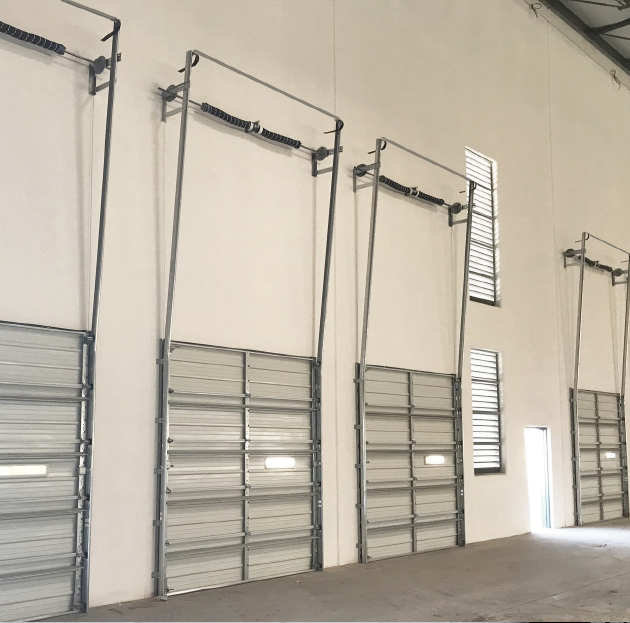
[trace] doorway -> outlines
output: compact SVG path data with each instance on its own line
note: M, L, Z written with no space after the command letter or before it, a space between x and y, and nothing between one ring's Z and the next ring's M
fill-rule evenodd
M550 469L549 429L545 427L525 427L525 441L527 474L530 508L530 530L534 532L547 528L551 528Z

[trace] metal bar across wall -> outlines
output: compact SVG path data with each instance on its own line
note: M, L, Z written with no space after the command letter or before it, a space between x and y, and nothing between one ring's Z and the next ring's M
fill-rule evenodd
M113 31L105 36L102 41L111 40L110 59L101 56L92 60L81 54L69 51L62 45L7 25L5 34L63 56L67 55L87 62L89 71L88 90L92 96L107 87L108 91L104 146L103 169L101 186L95 276L89 329L83 335L80 391L80 395L73 397L46 396L37 394L27 396L18 394L4 395L2 401L60 404L77 401L80 405L78 482L77 511L80 517L76 537L76 562L77 578L75 586L74 610L87 611L89 602L90 558L90 531L92 504L91 500L94 438L94 407L96 376L96 361L105 240L105 233L110 177L110 166L115 88L119 59L119 34L121 23L118 18L71 0L61 0L66 4L114 22ZM16 323L2 323L17 328L31 329L36 333L42 329L70 334L78 334L74 331ZM108 79L97 86L97 76L106 71L110 72Z
M453 384L453 402L455 414L455 426L454 433L455 445L457 493L457 512L460 517L458 521L457 545L465 545L462 430L461 391L461 380L463 372L466 318L469 281L469 265L474 197L475 188L479 185L462 174L421 154L387 138L381 137L376 140L373 165L362 166L364 172L371 171L372 177L371 183L372 193L363 315L359 363L357 365L357 416L358 462L357 466L358 490L359 541L358 545L360 561L365 563L369 561L368 546L367 452L366 421L368 414L366 408L366 376L368 369L386 370L388 368L367 366L366 362L373 275L377 216L382 152L387 145L393 145L406 152L468 181L468 214L466 220L466 233L465 256L457 363L457 371ZM416 551L417 529L413 527L413 551ZM413 499L414 515L416 494L412 493ZM413 393L408 406L413 407ZM412 480L414 476L414 465L412 461Z
M313 153L313 176L331 171L331 179L321 303L316 351L312 373L314 391L311 411L314 422L316 455L313 464L313 481L321 477L321 451L320 447L321 425L321 375L330 278L340 152L343 123L337 115L293 95L199 50L189 50L186 55L183 82L179 85L160 90L163 98L163 121L172 114L181 113L175 199L164 336L159 363L161 367L161 384L160 395L158 484L159 496L156 522L157 534L156 594L165 599L169 589L166 583L166 567L165 534L167 523L167 480L169 437L169 399L172 341L172 329L184 176L184 166L189 108L191 103L190 94L192 68L196 66L200 58L208 60L222 67L335 120L333 150L305 148ZM215 116L249 132L254 125L254 133L273 136L272 140L298 148L302 146L300 142L261 129L256 123L244 122L208 105L205 109ZM319 534L315 539L313 567L322 568L321 527L321 486L312 504ZM244 482L244 519L243 556L245 575L248 567L247 562L248 553L247 536L248 483ZM323 150L324 156L333 155L333 163L330 169L316 171L315 153ZM249 459L246 416L244 425L245 445L243 460L245 467ZM181 101L181 109L166 112L166 102L176 100ZM245 406L247 406L249 392L245 390Z
M580 388L580 373L586 264L587 249L587 241L592 238L625 254L630 267L630 253L621 248L584 231L581 237L581 247L578 253L580 271L579 278L577 308L577 319L573 376L573 386L570 390L570 399L572 450L574 501L574 518L576 526L584 523L584 505L590 502L583 500L583 482L584 472L582 463L585 446L581 443L580 423L585 421L581 415L579 403L585 393L593 394L595 415L595 443L598 448L602 447L600 436L600 396L612 396L604 392L586 392ZM626 517L630 515L628 496L627 456L625 437L625 397L630 321L630 287L627 269L625 282L626 287L621 380L621 391L619 395L613 394L618 402L620 469L622 505L622 514ZM596 461L598 468L597 472L601 475L603 468L601 461L601 451L598 450ZM602 503L600 511L600 520L606 519ZM599 486L599 495L601 500L603 495L601 476Z

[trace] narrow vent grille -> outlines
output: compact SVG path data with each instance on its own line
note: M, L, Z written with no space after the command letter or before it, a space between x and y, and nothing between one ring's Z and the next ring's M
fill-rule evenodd
M493 473L500 472L502 468L500 405L498 360L498 353L486 350L471 349L471 370L472 392L474 469L476 473Z
M469 149L466 149L466 172L468 177L487 188L478 186L475 191L472 230L470 264L470 281L469 290L471 299L477 301L492 305L497 305L496 250L495 172L493 161Z

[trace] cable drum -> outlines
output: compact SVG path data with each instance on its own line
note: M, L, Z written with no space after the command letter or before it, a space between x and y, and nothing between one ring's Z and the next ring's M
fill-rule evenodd
M65 54L66 49L64 45L55 42L31 33L22 30L0 21L0 33L17 39L53 52L59 55Z

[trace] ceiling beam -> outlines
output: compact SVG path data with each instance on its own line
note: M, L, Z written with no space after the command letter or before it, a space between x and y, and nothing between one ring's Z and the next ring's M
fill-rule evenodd
M628 18L623 20L616 23L611 24L598 27L591 28L591 32L598 34L602 34L610 32L624 27L630 24L630 18Z
M608 58L619 66L624 72L630 76L630 60L610 44L601 34L597 32L559 0L541 0L546 6L573 28L585 37L596 48Z

